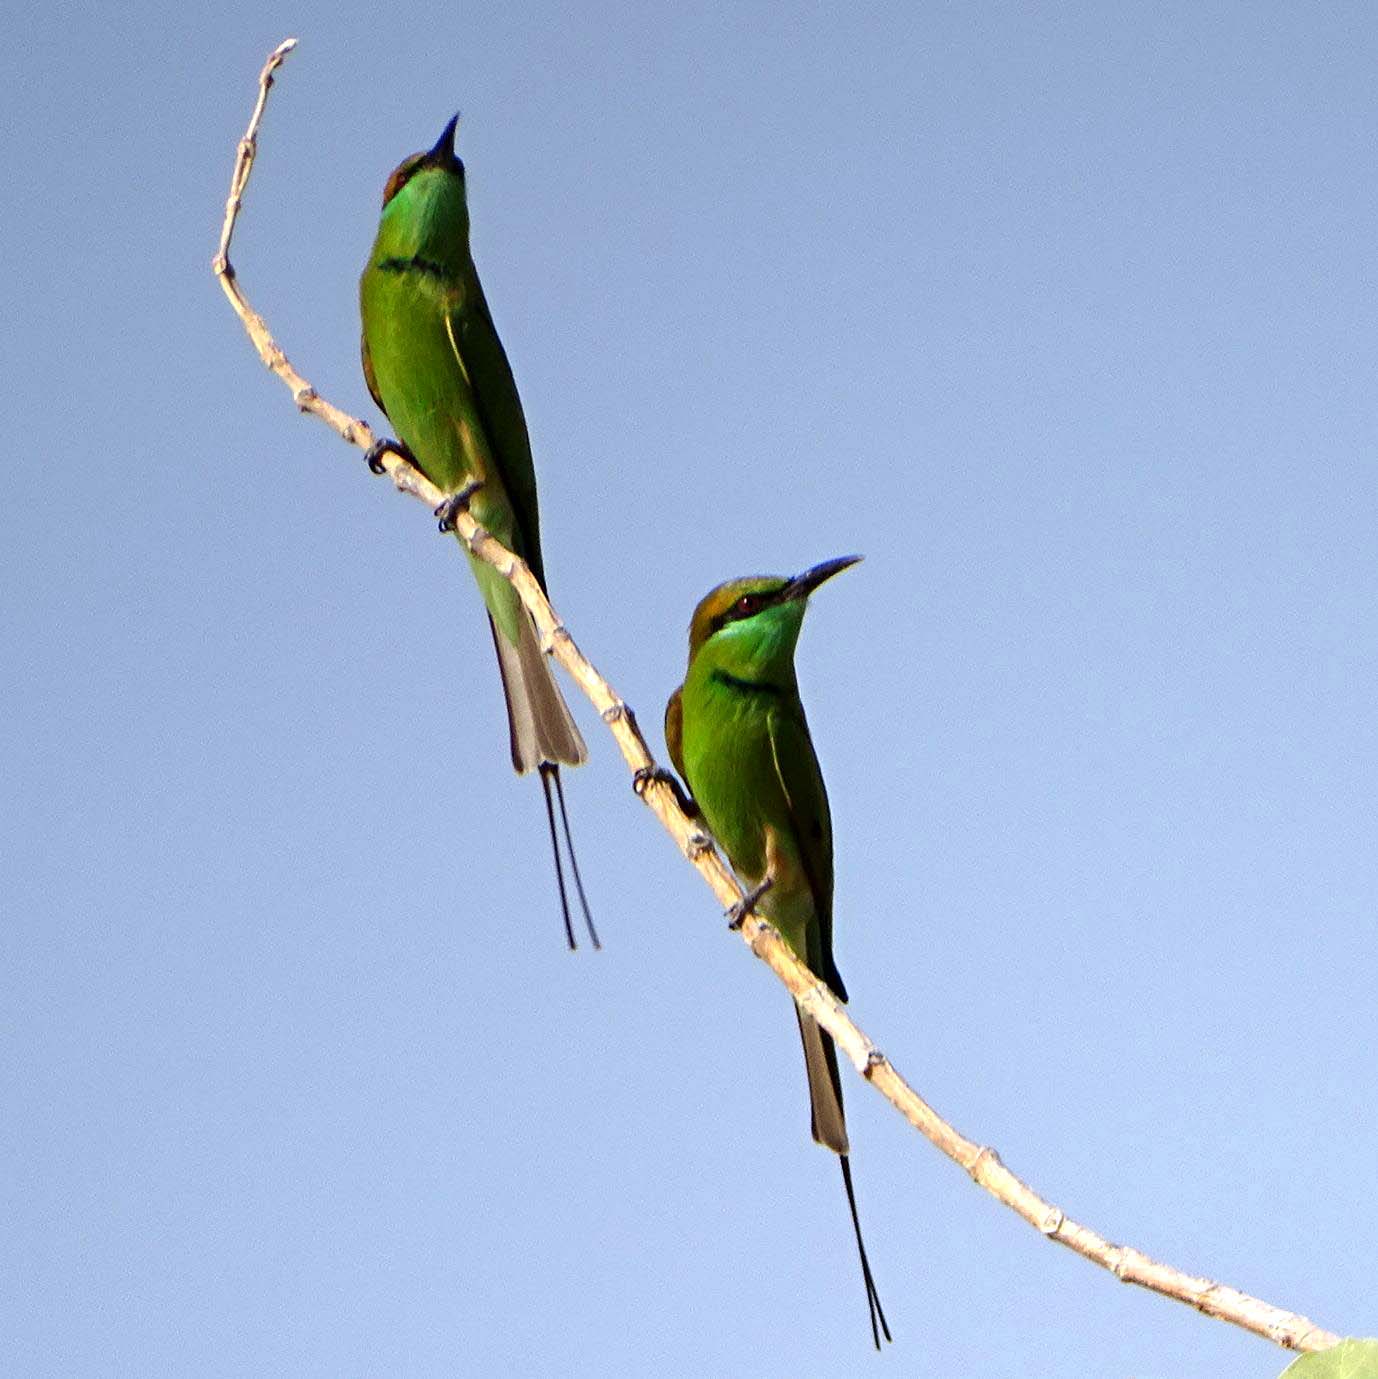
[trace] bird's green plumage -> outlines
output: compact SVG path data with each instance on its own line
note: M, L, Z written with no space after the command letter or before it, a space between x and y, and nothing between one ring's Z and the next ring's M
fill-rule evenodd
M809 590L785 598L793 581L774 577L755 577L722 584L700 603L691 626L691 657L686 678L667 710L667 731L672 757L700 806L713 833L744 880L754 885L766 876L770 855L780 862L761 907L811 969L844 1001L847 995L832 954L833 840L828 800L798 689L793 659ZM761 603L758 611L742 616L753 600Z
M453 151L454 119L431 150L405 159L388 179L376 238L360 282L363 369L370 391L423 472L447 493L478 483L469 507L478 523L523 557L544 588L535 474L523 411L509 363L497 334L471 257L464 167ZM489 611L507 701L513 761L518 772L584 761L586 750L539 647L534 628L514 589L494 568L470 556L470 565Z
M787 597L790 581L765 577L730 582L714 591L700 604L691 627L691 657L685 681L667 709L666 729L672 754L711 830L743 882L753 887L769 877L771 886L758 905L798 955L843 1000L846 994L832 954L832 829L827 797L799 695L793 660L807 596ZM843 1155L848 1148L839 1075L832 1040L811 1021L801 1017L814 1138Z
M455 120L451 120L433 149L404 159L388 180L377 235L360 282L363 369L369 390L421 470L448 494L478 483L468 505L476 521L524 559L544 588L535 476L526 424L511 368L495 329L471 256L464 170L454 151ZM554 803L559 803L573 876L593 942L598 945L574 858L558 767L585 761L585 745L554 680L534 626L512 586L494 568L470 556L470 565L487 607L507 705L512 762L517 772L540 771L569 946L575 947L555 828Z
M544 584L534 470L528 434L513 375L490 314L470 253L468 212L462 170L422 159L406 176L404 163L391 186L360 289L365 371L375 398L428 477L444 490L455 491L472 479L484 484L471 504L475 520L524 557ZM489 566L470 560L494 622L514 645L519 635L520 602L509 584Z
M844 1002L847 995L832 952L833 837L827 796L799 693L793 658L808 596L817 585L858 559L850 556L818 565L794 578L754 577L721 584L699 603L690 626L690 661L685 679L666 705L665 732L670 754L711 831L743 882L754 888L767 879L771 886L755 903L809 968ZM865 1283L875 1345L890 1336L863 1244L852 1185L840 1076L833 1040L813 1019L796 1008L806 1063L814 1138L839 1155Z

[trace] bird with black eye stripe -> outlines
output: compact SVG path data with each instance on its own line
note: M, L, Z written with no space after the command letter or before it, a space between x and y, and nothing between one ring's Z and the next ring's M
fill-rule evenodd
M430 150L405 158L387 179L377 235L360 284L363 371L370 393L396 429L398 440L381 440L369 451L369 464L376 469L382 450L399 450L451 498L443 508L447 530L457 506L469 506L477 522L522 558L545 589L535 471L521 400L472 260L465 170L454 149L456 116ZM511 584L494 569L471 555L468 562L485 604L505 695L512 763L519 775L536 769L542 786L567 944L576 946L554 817L558 805L571 872L593 946L599 946L574 853L559 769L586 761L585 744L556 684L533 623ZM443 821L432 832L445 837ZM448 645L449 616L443 620Z
M665 735L671 758L690 790L689 811L700 813L749 892L735 911L736 923L753 906L772 922L799 958L844 1002L847 993L834 959L832 943L833 847L828 799L799 694L794 659L807 601L820 584L861 559L853 555L823 562L793 577L753 576L719 585L700 602L691 620L688 673L666 706ZM891 1339L863 1243L853 1186L837 1056L831 1037L796 1006L806 1065L813 1138L839 1156L865 1287L874 1344Z

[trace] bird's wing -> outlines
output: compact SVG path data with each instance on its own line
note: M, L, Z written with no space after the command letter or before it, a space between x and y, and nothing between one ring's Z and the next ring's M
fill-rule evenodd
M471 277L460 306L451 311L449 336L491 454L514 511L523 546L521 553L544 589L545 583L540 545L537 491L528 432L513 373L476 276Z
M688 785L688 779L684 768L682 742L682 697L683 685L675 690L667 704L664 722L664 736L671 759L681 779Z
M803 866L811 888L818 921L817 943L809 943L808 964L842 1001L847 999L845 986L836 967L832 947L833 847L831 821L826 791L801 704L796 700L779 703L769 714L769 732L775 767L788 809Z
M361 352L362 368L367 388L374 401L386 417L387 411L378 388L372 362L366 334L361 336Z

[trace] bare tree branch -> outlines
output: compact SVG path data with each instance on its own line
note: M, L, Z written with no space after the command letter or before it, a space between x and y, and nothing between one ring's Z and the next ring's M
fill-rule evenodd
M1300 1316L1222 1284L1186 1274L1131 1247L1117 1245L1068 1217L1005 1167L995 1150L967 1139L924 1101L850 1017L834 996L795 955L774 927L752 912L739 931L747 944L779 977L801 1008L827 1030L864 1078L879 1090L915 1128L986 1190L1046 1236L1110 1271L1117 1279L1157 1292L1293 1350L1320 1351L1336 1345L1341 1338ZM345 441L368 452L377 440L369 425L326 402L294 368L240 288L228 252L257 149L257 137L274 73L297 43L289 37L271 53L260 74L258 94L246 132L238 146L220 239L211 267L264 364L287 385L298 408L321 419ZM546 598L526 563L479 526L466 510L453 515L455 530L471 551L511 581L537 626L544 650L563 666L605 721L632 772L647 772L656 765L630 708L584 656ZM638 792L726 910L743 896L742 889L710 840L680 808L671 787L664 780L636 778ZM398 488L435 508L448 496L394 451L386 451L376 461Z

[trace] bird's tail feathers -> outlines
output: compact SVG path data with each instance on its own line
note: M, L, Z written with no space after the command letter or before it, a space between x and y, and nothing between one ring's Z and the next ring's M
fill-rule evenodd
M515 644L489 619L501 674L508 713L512 762L519 775L542 766L581 765L587 758L586 746L558 688L530 617L522 611L519 617L519 639Z
M840 1077L834 1042L829 1034L795 1006L804 1049L812 1112L812 1135L816 1141L838 1154L864 1279L873 1340L877 1349L881 1349L881 1339L890 1340L891 1336L875 1285L861 1232L850 1170L849 1147L843 1111Z
M573 879L589 936L595 949L601 946L583 885L572 838L559 770L558 766L542 763L539 772L544 798L553 857L562 912L568 946L572 951L577 947L572 926L568 894L565 882L552 798L552 784L563 828L565 844Z
M830 1035L796 1006L796 1013L803 1044L812 1114L811 1130L814 1140L843 1157L850 1152L842 1102L841 1082L834 1044Z
M593 948L601 947L587 901L574 849L559 770L559 765L580 765L587 759L586 747L542 653L534 625L524 610L518 610L520 636L515 645L490 617L489 621L501 673L508 712L512 761L519 775L536 768L541 779L561 907L568 947L576 947L555 816L557 804L572 878Z
M849 1158L844 1152L839 1158L866 1290L871 1329L875 1348L880 1351L882 1334L886 1342L893 1340L879 1297L870 1266L861 1231L850 1169Z

